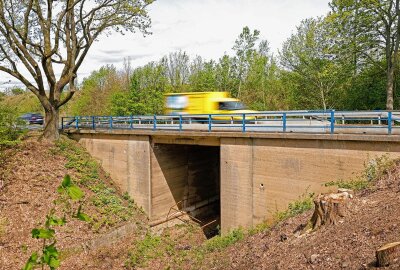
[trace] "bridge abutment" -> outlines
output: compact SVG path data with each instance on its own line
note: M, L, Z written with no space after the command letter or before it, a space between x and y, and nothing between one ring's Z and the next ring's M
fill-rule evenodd
M71 133L102 165L123 192L127 191L149 216L151 222L160 222L166 219L172 207L201 216L206 213L220 215L221 228L223 232L239 227L252 227L271 217L278 211L284 210L290 202L309 192L321 192L328 190L323 184L330 181L345 180L356 177L370 160L386 154L397 158L400 154L400 138L393 136L344 135L338 136L302 134L284 135L280 134L252 135L226 133L216 134L193 134L173 132L161 135L156 133L130 134L134 131L115 131L106 133L82 131Z

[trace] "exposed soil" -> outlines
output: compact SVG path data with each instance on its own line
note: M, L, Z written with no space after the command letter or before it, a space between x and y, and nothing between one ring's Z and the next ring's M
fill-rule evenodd
M266 232L252 236L220 253L212 255L207 260L213 263L205 263L203 269L226 269L227 265L215 266L215 262L220 258L229 257L229 269L368 269L375 268L375 250L387 243L400 241L400 166L392 170L375 184L373 188L358 193L349 205L349 214L336 225L322 228L315 232L301 236L295 236L296 229L302 224L307 224L311 217L312 211L287 220ZM400 258L396 263L384 269L400 269Z
M3 170L8 172L2 175L0 190L0 270L21 269L33 251L40 251L41 241L31 238L31 230L38 227L42 227L48 212L53 206L53 201L58 197L57 188L66 174L70 174L73 180L77 180L75 169L66 169L65 165L67 161L64 157L50 150L55 146L47 141L38 141L36 137L26 139L19 147L16 152ZM143 233L146 218L138 211L132 219L140 225L135 233L129 233L117 245L113 245L93 251L82 248L93 239L101 237L105 238L100 245L107 244L107 233L129 222L122 222L95 232L90 224L73 219L69 219L67 224L56 229L57 247L61 251L62 263L60 269L123 269L124 259L127 255L125 247L132 243L134 239ZM82 188L86 194L83 210L88 214L96 213L95 207L90 201L92 191ZM100 176L107 186L112 187L112 184L102 171Z

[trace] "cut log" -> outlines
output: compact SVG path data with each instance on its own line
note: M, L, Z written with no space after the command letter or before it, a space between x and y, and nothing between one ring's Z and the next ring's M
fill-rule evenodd
M347 212L347 200L353 197L351 193L352 192L340 190L338 193L328 194L321 194L317 196L314 200L315 209L313 215L311 219L312 230L315 230L324 225L332 225L336 224L339 218L346 216Z
M400 260L400 242L393 242L395 243L390 243L383 246L376 251L377 266L380 267L388 266L394 262L396 260Z

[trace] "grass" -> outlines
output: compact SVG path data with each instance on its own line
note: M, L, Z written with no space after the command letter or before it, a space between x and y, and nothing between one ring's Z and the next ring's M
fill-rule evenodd
M365 167L361 175L353 179L345 181L346 180L333 181L325 183L325 186L336 186L340 188L350 189L356 191L364 190L370 187L376 181L388 173L396 164L397 160L392 159L387 155L383 155L383 156L372 159L366 164L363 166Z
M232 245L241 240L245 237L245 232L240 227L239 229L233 230L227 234L225 235L219 235L212 238L205 242L203 247L206 252L210 252L219 251L224 249Z
M93 229L97 231L103 228L111 227L116 224L122 221L126 221L130 219L134 216L136 208L132 200L127 194L123 195L119 195L116 190L105 183L100 176L101 169L99 164L79 145L73 141L63 137L55 143L55 147L51 150L53 154L60 154L67 159L66 168L75 170L79 176L78 184L82 187L86 188L93 192L93 196L91 196L90 202L95 206L97 213L93 215L91 224Z
M280 211L276 213L275 214L275 220L279 222L287 219L301 214L309 210L313 209L314 203L313 205L313 201L314 193L309 193L306 195L301 196L298 200L297 200L289 204L288 208L284 211Z
M125 267L135 269L138 267L146 267L149 260L160 258L166 255L169 256L173 255L175 251L174 245L168 235L162 237L154 235L147 233L142 241L140 240L134 243L134 248L129 251L128 259L125 263Z
M149 261L159 259L170 266L165 269L181 269L182 266L189 264L195 269L200 266L207 254L214 252L221 251L243 239L246 235L246 231L242 229L236 229L223 236L219 235L202 243L201 245L192 247L190 250L181 250L177 249L181 239L181 237L172 237L168 234L164 234L161 236L146 234L143 240L136 241L128 254L128 259L125 263L125 267L129 269L134 269L148 266ZM189 227L185 229L185 234L193 232Z

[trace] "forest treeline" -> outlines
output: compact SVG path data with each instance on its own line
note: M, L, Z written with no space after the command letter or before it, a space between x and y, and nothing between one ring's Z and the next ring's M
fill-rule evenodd
M317 110L321 109L358 110L398 109L400 101L396 87L400 81L399 76L398 53L400 37L400 21L398 1L335 0L330 3L331 11L325 16L304 20L284 43L277 53L272 53L267 40L260 39L261 33L257 30L244 27L232 46L234 55L223 54L218 60L208 60L199 56L192 58L184 51L173 52L158 61L151 62L142 67L132 68L130 60L125 58L122 70L118 70L112 65L102 67L83 80L80 89L73 99L64 109L64 114L77 115L122 115L163 113L163 94L170 92L216 91L228 91L232 96L240 99L250 108L256 110Z

